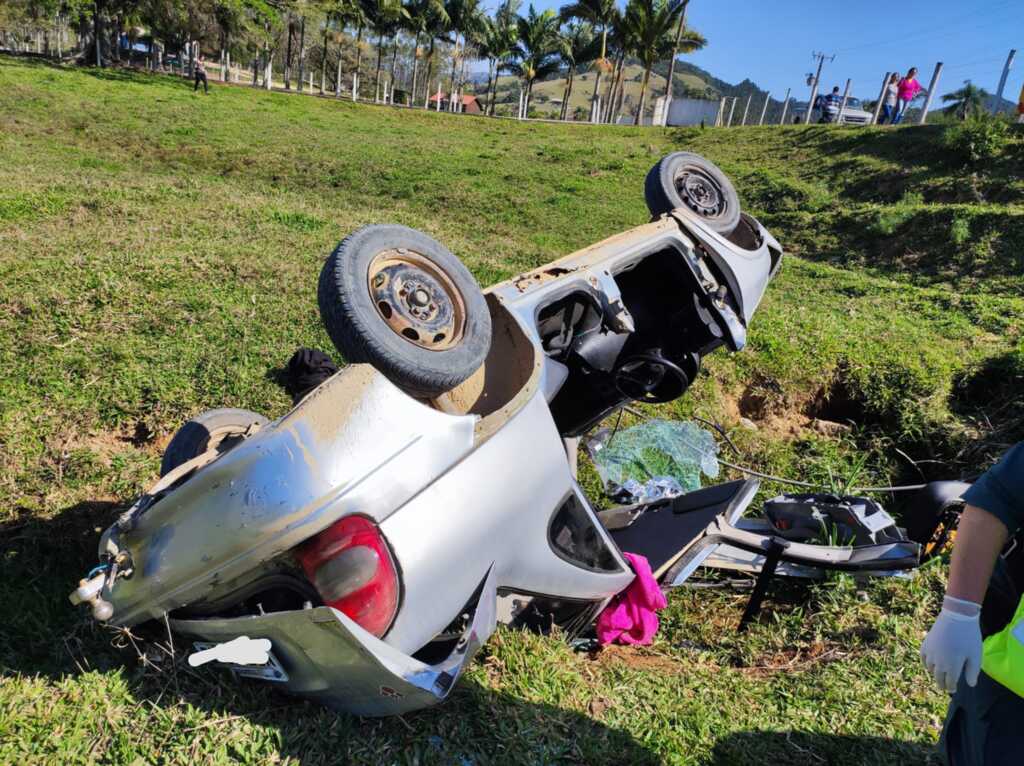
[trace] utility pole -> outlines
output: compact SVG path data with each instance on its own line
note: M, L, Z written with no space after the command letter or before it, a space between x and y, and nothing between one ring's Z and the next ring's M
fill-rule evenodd
M812 57L818 61L816 72L811 83L811 93L810 98L804 119L804 124L810 124L811 114L814 107L814 102L817 95L823 63L827 57L831 63L835 58L835 54L830 55L820 52L813 52Z
M843 98L837 118L837 124L842 124L843 115L847 104L852 83L852 79L848 79L845 88Z
M886 72L884 79L883 77L882 85L877 102L876 103L871 123L872 125L877 124L886 95L886 91L889 80L892 74L891 72Z
M1016 49L1011 49L1004 66L999 82L995 98L993 102L992 110L993 114L997 114L1002 101L1006 83L1009 73L1015 59Z
M926 124L927 117L935 92L937 85L943 66L943 62L939 61L936 65L928 90L925 103L922 109L918 122L919 126Z
M787 88L785 99L784 97L782 112L779 125L785 124L785 120L789 103L791 90L790 88Z

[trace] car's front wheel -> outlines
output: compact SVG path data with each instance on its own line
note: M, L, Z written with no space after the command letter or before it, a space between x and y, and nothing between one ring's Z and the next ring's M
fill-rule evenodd
M718 167L702 156L688 152L676 152L663 157L649 172L645 181L645 199L651 215L655 218L680 208L685 208L699 217L711 228L723 236L730 234L740 221L740 205L738 195L731 181Z

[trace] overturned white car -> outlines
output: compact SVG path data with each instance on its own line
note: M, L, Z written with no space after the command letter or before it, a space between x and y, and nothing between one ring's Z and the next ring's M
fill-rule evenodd
M718 169L698 156L679 152L661 160L648 175L646 194L653 221L482 291L452 254L426 235L400 226L369 226L347 237L327 260L320 279L319 302L326 328L348 363L275 422L241 410L213 410L186 425L168 447L161 479L102 535L99 564L72 595L72 601L90 603L95 618L123 627L158 620L204 649L242 636L269 641L269 649L256 664L234 664L235 671L353 713L384 716L420 708L444 699L474 652L499 622L561 626L572 635L588 627L605 604L634 578L614 536L638 545L638 523L602 524L577 484L565 444L629 401L664 402L682 395L696 377L703 357L717 348L743 349L748 325L783 254L780 245L756 220L740 212L736 192ZM681 498L655 520L659 549L646 551L661 575L682 579L732 533L737 545L763 550L765 536L732 529L757 488L752 482L735 482Z

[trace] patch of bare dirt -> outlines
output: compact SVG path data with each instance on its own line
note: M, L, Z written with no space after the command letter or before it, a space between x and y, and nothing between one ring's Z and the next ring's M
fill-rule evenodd
M804 670L816 666L844 660L854 653L838 644L830 645L817 640L808 647L787 649L768 654L758 659L757 663L737 668L742 674L761 678L783 672L790 672Z
M681 672L679 662L668 655L662 654L645 647L618 645L606 645L599 650L588 655L591 660L600 666L625 666L635 670L652 671L667 674L677 674Z
M725 413L731 423L765 432L769 437L798 438L812 432L832 438L840 438L850 432L855 424L861 423L865 417L863 403L846 380L843 369L838 369L830 381L813 393L794 394L784 391L778 381L762 376L755 377L741 392L725 393L723 397Z
M109 465L113 456L135 449L139 449L151 454L162 454L173 435L172 433L153 433L144 422L140 421L129 430L96 432L83 436L74 436L69 441L67 449L85 449L97 455L105 465Z

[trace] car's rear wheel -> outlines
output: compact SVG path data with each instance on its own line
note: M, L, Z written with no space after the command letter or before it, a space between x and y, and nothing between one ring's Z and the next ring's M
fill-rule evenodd
M732 232L740 221L740 205L738 195L730 180L718 167L700 155L688 152L676 152L661 159L649 172L645 181L645 199L652 217L658 217L679 208L685 208L703 220L713 230L724 236Z
M168 444L162 459L160 473L162 477L179 466L211 449L217 449L218 453L223 453L235 446L256 430L270 422L263 415L243 409L231 408L223 408L203 412L188 422L177 431Z
M483 294L468 270L444 246L421 232L399 225L372 225L358 230L341 242L324 264L319 283L318 300L323 323L337 350L350 362L368 362L413 396L431 398L452 389L472 375L482 365L491 343L491 319Z

